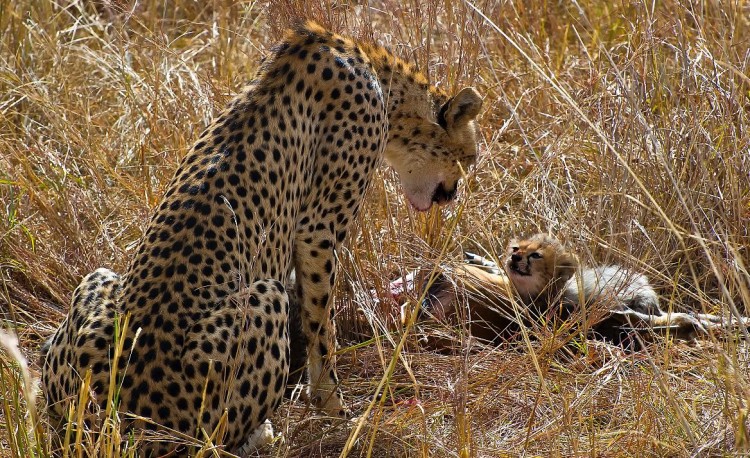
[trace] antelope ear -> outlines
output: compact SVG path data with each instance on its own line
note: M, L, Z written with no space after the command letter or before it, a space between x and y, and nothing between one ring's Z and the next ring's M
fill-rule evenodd
M482 105L482 100L478 92L473 87L468 87L463 89L457 94L446 102L441 108L438 115L438 123L447 130L449 130L454 127L466 124L474 119L478 115Z

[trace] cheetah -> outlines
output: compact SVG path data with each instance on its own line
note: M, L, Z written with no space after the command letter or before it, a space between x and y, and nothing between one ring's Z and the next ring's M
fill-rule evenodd
M498 337L514 334L518 329L518 320L533 320L542 315L567 319L585 310L591 323L592 336L631 349L641 348L638 339L634 338L633 331L669 331L677 337L691 339L710 330L725 331L730 328L721 317L709 314L665 312L660 308L658 295L645 275L617 265L590 267L580 267L578 257L555 237L541 233L522 240L513 239L507 247L503 269L491 261L469 253L465 253L465 264L452 269L446 267L430 285L425 284L426 293L421 308L425 316L432 315L441 320L457 320L460 314L468 319L472 336L484 341L496 341ZM454 303L457 293L468 298L468 312L459 311ZM512 297L525 306L522 310L514 309ZM742 317L738 324L745 326L750 324L750 319Z
M378 45L337 35L310 21L294 26L262 62L254 78L202 134L180 164L152 218L124 276L101 268L85 277L74 293L69 314L44 348L42 382L51 417L64 418L88 371L93 398L86 423L94 430L107 406L112 371L116 371L118 408L126 420L123 430L150 436L150 431L164 431L204 440L209 437L229 451L241 451L270 440L268 418L281 405L290 362L288 276L296 270L295 295L301 307L302 332L307 339L308 398L324 413L337 417L349 416L340 394L335 355L336 345L332 293L337 265L336 254L360 208L376 167L384 159L397 173L407 200L419 211L454 200L460 177L478 156L476 119L483 103L475 88L465 87L452 97L433 86L412 66ZM185 452L172 442L146 439L141 446L142 457ZM113 361L117 323L123 327L121 358Z

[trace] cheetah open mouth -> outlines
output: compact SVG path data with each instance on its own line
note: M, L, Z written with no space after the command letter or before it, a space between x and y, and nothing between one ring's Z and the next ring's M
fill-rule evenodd
M408 186L404 186L405 195L412 207L421 212L429 210L433 204L443 205L453 200L456 196L457 192L456 187L450 190L447 190L444 182L441 182L436 185L432 191L423 188L412 190Z
M431 201L438 204L438 205L442 205L453 200L456 196L457 192L457 187L455 187L451 190L446 190L444 182L441 182L436 188L432 196Z
M508 268L509 272L520 276L530 276L532 275L530 271L530 270L525 271L518 269L520 268L516 265L511 263L512 264L508 264Z

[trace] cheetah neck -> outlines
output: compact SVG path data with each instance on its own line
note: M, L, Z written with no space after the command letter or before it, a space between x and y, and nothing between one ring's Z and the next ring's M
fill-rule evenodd
M441 90L429 84L427 78L412 65L399 58L384 48L372 45L364 45L360 48L370 59L372 65L377 74L386 103L389 122L403 118L436 119L436 114L441 106L448 98Z

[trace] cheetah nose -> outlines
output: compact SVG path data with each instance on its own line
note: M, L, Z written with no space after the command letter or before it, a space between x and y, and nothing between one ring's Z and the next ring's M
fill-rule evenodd
M440 183L437 188L436 188L432 197L432 202L439 204L439 205L444 204L454 199L456 195L457 191L456 187L450 190L446 190L444 183Z

